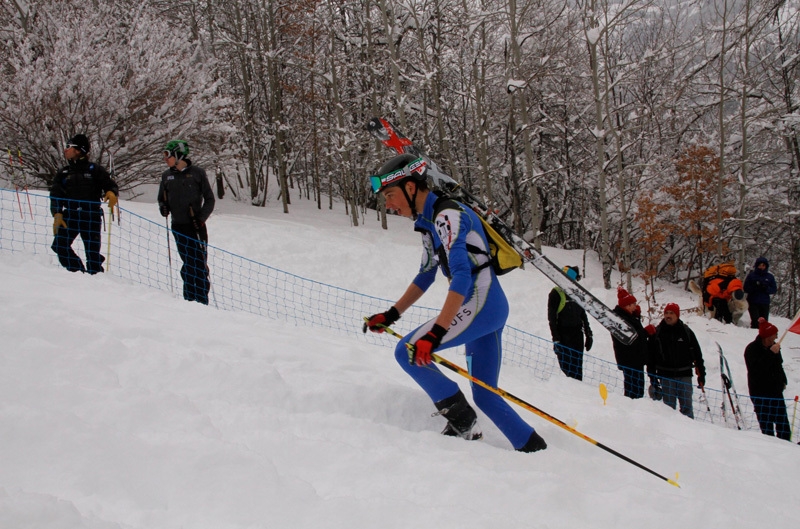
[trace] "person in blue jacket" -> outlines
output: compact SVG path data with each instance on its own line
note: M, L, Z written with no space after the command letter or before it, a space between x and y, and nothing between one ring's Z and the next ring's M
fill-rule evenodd
M400 365L430 397L440 414L448 420L442 434L472 440L482 438L476 414L457 384L442 373L432 361L432 353L437 350L465 345L469 374L493 387L497 387L502 357L502 335L509 311L507 299L489 262L488 245L479 217L471 209L451 199L437 203L440 197L429 188L426 178L427 169L425 159L406 154L389 159L379 170L379 176L371 176L372 190L384 196L387 208L414 220L414 229L421 233L423 249L422 262L418 273L399 300L388 311L370 316L363 331L383 332L381 325L390 326L425 293L434 281L438 269L450 280L448 293L438 316L407 334L396 347L395 356ZM533 452L547 448L546 442L497 394L473 384L472 392L475 403L507 438L515 449L522 452Z
M751 320L750 328L759 329L759 318L763 318L768 321L770 306L771 296L777 292L777 285L774 276L769 271L769 262L765 257L761 256L756 259L753 270L748 273L744 282L743 289L747 294L748 310Z

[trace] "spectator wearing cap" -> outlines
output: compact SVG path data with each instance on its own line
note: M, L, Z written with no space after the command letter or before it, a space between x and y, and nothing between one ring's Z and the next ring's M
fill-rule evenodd
M616 339L612 334L612 343L618 368L623 372L624 384L624 395L632 399L642 398L644 394L644 367L647 361L647 335L641 323L641 310L635 297L623 288L618 287L618 303L613 312L633 327L637 333L637 338L632 344L626 344Z
M754 341L746 346L744 354L747 371L749 393L760 428L763 434L790 441L791 433L783 393L787 383L787 378L782 365L783 361L779 342L777 342L778 328L762 317L758 321L758 334Z
M583 369L583 356L584 350L589 351L593 344L593 334L585 310L568 296L563 289L557 286L550 291L547 308L548 320L555 352L562 372L567 376L582 381ZM575 266L564 266L563 271L573 282L581 279L579 268Z
M648 341L648 373L651 384L649 391L651 397L655 400L663 399L664 404L676 409L676 399L680 406L680 413L694 419L692 399L693 392L692 381L693 370L697 378L698 387L704 388L706 374L701 349L695 334L680 318L680 307L675 303L670 303L665 306L662 320L657 326L649 325L644 329L650 337Z
M754 264L754 268L747 275L743 285L744 292L747 293L748 309L751 321L751 328L757 329L759 325L758 320L763 317L767 321L769 316L771 298L777 291L777 285L773 274L769 272L769 261L762 256L757 258Z
M51 214L53 215L53 228L54 240L51 247L58 257L60 264L68 270L74 272L86 272L93 274L104 271L102 265L105 259L100 253L102 220L101 199L107 201L111 209L117 203L119 191L118 187L104 167L89 161L90 142L84 134L76 134L67 143L64 152L68 165L60 169L54 178L50 191ZM72 244L79 234L83 242L86 259L85 265L72 248Z

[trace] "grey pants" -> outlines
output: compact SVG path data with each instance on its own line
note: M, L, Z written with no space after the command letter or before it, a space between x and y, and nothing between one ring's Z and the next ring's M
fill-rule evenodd
M693 408L692 397L693 393L692 380L693 377L680 377L673 379L661 378L662 388L662 399L664 403L674 409L676 408L676 399L679 403L681 413L693 419Z

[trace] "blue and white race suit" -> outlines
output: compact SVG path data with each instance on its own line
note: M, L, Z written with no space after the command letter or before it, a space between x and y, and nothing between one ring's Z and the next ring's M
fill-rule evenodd
M421 232L423 245L422 263L413 283L423 291L427 290L435 279L437 269L441 269L450 282L449 290L464 295L464 302L442 340L438 350L465 345L468 371L471 375L493 387L497 387L502 357L501 340L509 309L507 299L491 266L487 265L489 258L488 253L469 253L467 244L486 252L488 245L479 217L470 208L445 206L434 219L434 204L438 197L431 191L427 197L422 211L415 222L415 230ZM397 346L394 356L402 368L416 381L435 403L453 396L459 391L458 385L443 374L435 364L424 366L410 365L406 342L414 343L428 332L435 324L435 318L406 335ZM517 450L525 445L534 429L521 418L501 396L472 383L473 400L478 407L498 427Z

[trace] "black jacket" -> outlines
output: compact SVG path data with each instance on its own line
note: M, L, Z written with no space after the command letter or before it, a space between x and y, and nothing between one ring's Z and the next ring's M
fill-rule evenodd
M172 216L172 224L193 224L193 218L200 223L205 223L213 211L215 204L215 198L207 177L206 173L202 168L192 165L191 161L187 159L188 166L181 171L171 168L163 173L158 193L158 202L160 207L166 203Z
M697 339L692 330L679 319L674 325L669 325L663 321L657 326L656 334L648 340L648 373L670 378L689 377L693 376L693 368L697 368L699 377L705 378L705 369L701 349Z
M783 398L783 390L787 383L787 378L782 366L783 361L781 353L776 354L763 345L759 336L745 348L744 357L747 368L748 388L751 395L755 396L773 398Z
M119 194L118 187L104 167L91 162L86 158L81 158L58 170L50 189L51 207L51 214L62 213L66 209L86 208L92 210L100 211L100 201L108 191L112 191L115 195ZM89 202L90 203L70 202L72 200Z
M612 336L612 342L616 360L618 365L634 369L642 370L647 362L647 340L648 336L642 325L640 313L631 314L617 305L614 309L614 313L633 326L637 333L637 338L632 344L628 345L622 343Z
M584 309L564 294L565 303L560 311L558 310L562 299L559 287L557 287L551 290L548 299L548 320L552 338L554 342L560 342L567 346L577 350L583 350L584 336L593 336L587 315ZM580 344L578 348L570 344Z

